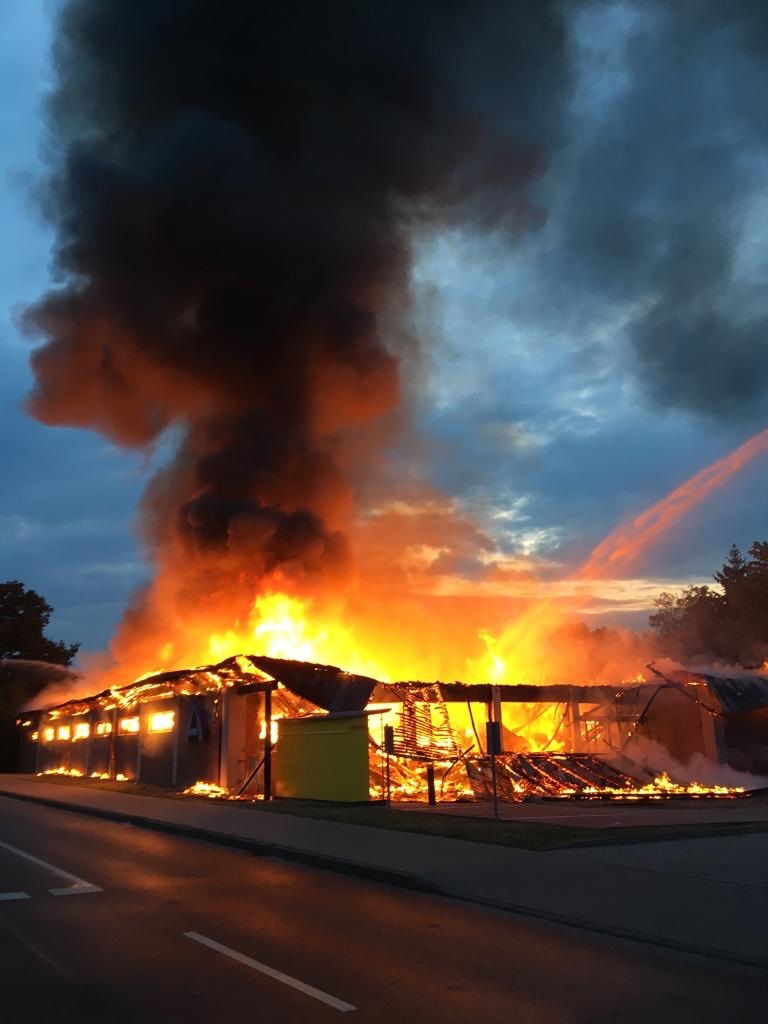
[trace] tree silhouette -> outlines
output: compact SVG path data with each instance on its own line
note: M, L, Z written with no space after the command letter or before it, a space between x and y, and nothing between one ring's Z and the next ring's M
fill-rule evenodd
M45 663L61 666L70 665L79 648L79 644L67 644L49 639L45 634L53 609L42 596L17 581L0 582L0 766L7 769L15 766L16 739L14 725L15 716L21 706L36 696L50 680L39 670L31 672L28 662Z
M77 643L70 645L50 640L45 634L53 609L42 596L17 581L0 582L0 659L21 659L67 665L71 663L79 648Z
M737 546L732 546L724 563L712 576L720 589L705 585L686 588L679 594L662 593L656 601L656 610L648 619L658 652L683 660L700 659L716 660L746 666L761 664L768 658L768 541L755 541L745 558Z

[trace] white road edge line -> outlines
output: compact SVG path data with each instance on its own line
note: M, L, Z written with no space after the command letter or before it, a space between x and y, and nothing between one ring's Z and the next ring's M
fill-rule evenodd
M7 901L12 901L25 899L29 899L31 898L29 894L25 892L20 891L18 892L6 892L0 893L0 902Z
M264 974L278 981L334 1008L343 1013L356 1011L357 1007L324 992L215 941L199 933L193 931L182 933L184 936L223 954L240 963Z
M68 872L38 858L7 843L0 841L0 848L18 856L74 883L70 886L62 888L48 889L51 894L57 896L75 895L89 893L103 892L104 890Z

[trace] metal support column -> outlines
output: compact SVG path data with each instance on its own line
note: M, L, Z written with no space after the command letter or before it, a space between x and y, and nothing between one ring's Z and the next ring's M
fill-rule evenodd
M502 723L502 716L501 693L500 686L496 685L493 685L491 691L492 695L491 706L492 711L491 720L500 724Z
M264 801L272 800L272 745L271 736L272 714L272 688L270 687L264 691L264 708L265 730L264 753L264 772L263 776L264 786Z
M177 786L178 780L179 733L181 728L181 703L180 698L177 694L174 699L174 709L175 707L174 722L173 753L172 760L172 773L171 782L173 786Z
M501 752L501 727L499 722L495 721L488 721L486 724L486 744L487 752L491 757L492 785L493 811L494 820L499 820L496 755Z

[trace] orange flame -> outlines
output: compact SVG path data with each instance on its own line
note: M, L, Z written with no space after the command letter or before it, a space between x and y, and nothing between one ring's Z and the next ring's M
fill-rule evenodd
M700 471L661 500L629 522L618 527L596 547L583 565L567 578L573 581L582 582L603 580L634 561L691 510L715 490L725 485L732 476L750 461L768 449L768 428L751 438L733 452ZM488 652L478 668L485 678L508 682L533 682L545 677L550 659L547 655L547 641L557 627L568 619L565 603L550 599L535 603L514 621L498 638L483 636ZM582 589L581 598L590 596L592 588Z
M223 584L204 602L180 607L171 574L161 574L156 585L156 601L163 628L153 635L135 631L121 653L125 656L109 678L122 686L131 669L144 675L148 666L157 671L219 661L244 651L337 665L384 681L443 678L496 683L537 683L551 681L611 682L637 676L648 655L629 632L598 664L577 632L568 632L575 620L573 612L594 596L596 582L628 566L694 507L768 447L768 430L764 430L684 483L644 512L615 530L595 548L582 566L560 581L569 596L516 598L512 596L479 597L474 592L448 595L428 586L440 577L404 575L388 564L397 558L399 529L393 512L386 522L386 543L357 588L329 597L327 592L301 592L280 577L273 577L243 615L242 595L233 581L231 594ZM435 532L435 550L451 512L431 507L426 526ZM421 536L410 532L399 539L399 547L413 548ZM409 507L406 526L415 531L416 510ZM536 589L529 566L525 572L526 587ZM232 625L219 630L212 624L224 622ZM472 531L463 523L461 537Z

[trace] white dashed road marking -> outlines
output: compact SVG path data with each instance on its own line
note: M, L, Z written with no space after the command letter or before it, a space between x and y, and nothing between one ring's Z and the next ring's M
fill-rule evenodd
M68 872L4 842L0 841L0 848L5 850L53 873L73 883L66 887L48 889L53 896L65 896L103 892L104 890Z
M196 932L184 932L184 936L223 954L244 965L332 1007L344 1014L358 1009L353 1005L348 1003L290 976L204 936Z

